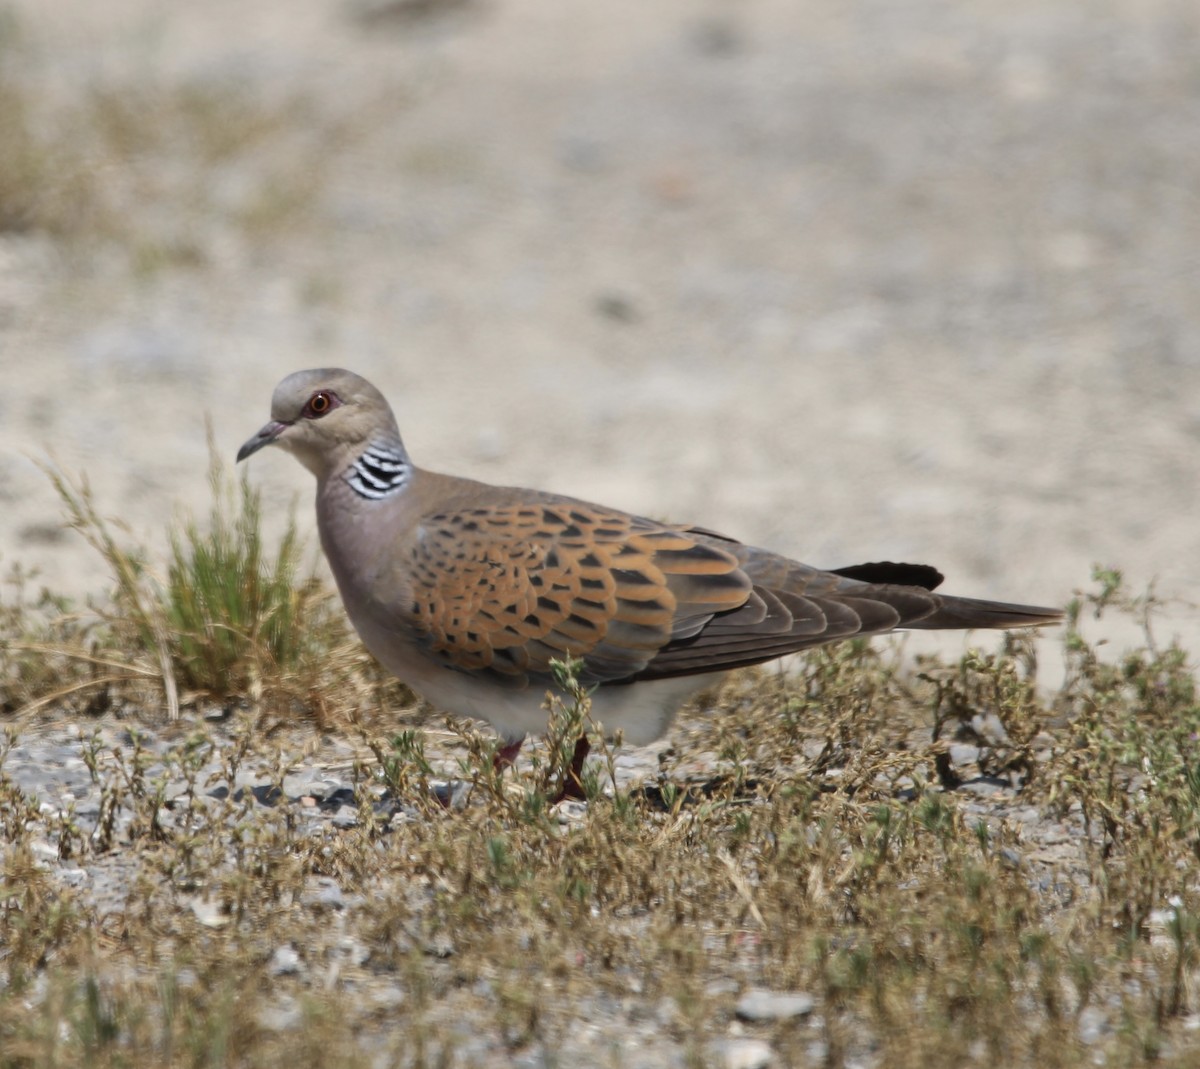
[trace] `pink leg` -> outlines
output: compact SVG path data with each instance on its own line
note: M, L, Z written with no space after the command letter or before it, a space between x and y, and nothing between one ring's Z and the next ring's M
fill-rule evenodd
M494 768L498 770L508 767L514 764L523 744L524 736L520 736L514 741L508 742L497 751L494 758Z
M581 775L584 762L590 750L590 743L586 735L580 737L576 744L571 763L558 796L551 800L551 805L566 799L587 800L582 784Z

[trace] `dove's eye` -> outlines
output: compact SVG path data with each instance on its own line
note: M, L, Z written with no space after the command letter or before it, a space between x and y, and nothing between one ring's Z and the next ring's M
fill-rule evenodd
M304 417L310 419L319 418L327 414L342 403L331 391L319 391L314 393L307 403L303 412Z

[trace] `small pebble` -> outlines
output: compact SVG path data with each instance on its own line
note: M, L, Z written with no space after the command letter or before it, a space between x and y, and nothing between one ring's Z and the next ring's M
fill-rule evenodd
M190 904L191 908L198 921L206 927L213 928L222 927L228 923L229 918L217 901L204 898L194 898Z
M426 941L423 947L424 952L429 955L441 959L451 958L455 952L455 947L449 935L445 933L438 933Z
M59 859L59 852L57 847L48 842L41 840L35 840L30 845L31 852L44 861L57 863Z
M728 1069L766 1069L774 1063L774 1054L769 1045L759 1040L740 1038L726 1041L716 1046L714 1062Z
M284 997L261 1009L258 1014L258 1023L265 1030L278 1032L291 1030L300 1026L303 1020L303 1014L297 1002L293 998Z
M583 822L587 814L587 802L573 799L567 799L558 803L556 807L557 818L560 824L577 824Z
M735 1014L742 1020L756 1022L780 1020L806 1016L814 1010L815 1001L809 994L801 992L773 992L760 989L751 989L745 993L737 1003Z
M655 1010L655 1018L662 1027L668 1029L675 1027L679 1022L679 1011L677 1003L670 997L664 996L658 1000Z
M1099 1042L1104 1035L1111 1031L1111 1027L1103 1010L1096 1006L1087 1006L1080 1012L1078 1020L1078 1029L1080 1041L1086 1045L1091 1046Z
M952 763L957 766L973 764L977 763L981 754L981 747L963 744L952 744L949 748L949 755Z
M352 936L345 936L338 941L337 948L338 953L346 963L354 967L359 967L365 964L370 957L370 950L360 941Z
M87 884L90 878L90 874L87 870L80 868L66 868L59 871L59 877L67 886L74 887L79 887Z
M336 880L331 877L316 877L309 880L307 885L301 896L301 903L307 906L329 909L342 909L346 905L344 892Z
M962 792L982 796L992 796L1002 792L1010 790L1009 784L993 777L981 776L962 783L956 789Z
M406 999L403 989L398 986L389 986L373 991L369 997L374 1006L380 1009L394 1009L402 1005Z
M276 948L272 955L267 967L269 974L273 976L290 975L298 974L303 971L303 965L297 951L289 944L285 944Z

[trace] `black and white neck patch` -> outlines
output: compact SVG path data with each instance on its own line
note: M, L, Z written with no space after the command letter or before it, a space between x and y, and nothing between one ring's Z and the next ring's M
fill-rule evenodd
M387 497L403 488L411 475L411 467L403 450L391 445L372 444L359 456L342 477L354 491L364 498L375 500Z

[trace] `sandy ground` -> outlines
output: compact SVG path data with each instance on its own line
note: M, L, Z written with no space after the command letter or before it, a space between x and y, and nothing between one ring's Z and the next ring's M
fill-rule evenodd
M95 90L168 94L182 85L226 88L289 116L290 129L197 175L173 175L171 151L103 163L132 229L187 242L192 254L148 271L118 238L65 248L38 234L0 236L0 563L38 564L50 586L82 593L102 585L94 557L59 527L60 505L32 460L49 452L90 477L101 505L155 545L177 508L206 508L205 415L227 456L265 420L274 382L297 367L341 364L369 376L393 399L407 443L420 463L488 480L533 485L717 529L829 566L886 558L937 563L954 593L1061 604L1100 561L1187 603L1200 600L1196 502L1200 416L1200 6L1164 0L957 2L625 0L589 5L530 0L432 4L432 14L327 0L162 5L150 0L17 0L19 77L54 111ZM270 232L230 222L264 188L314 174L304 209ZM285 455L260 455L252 470L277 512L300 493L307 527L309 476ZM1194 645L1200 626L1185 606L1172 626ZM159 196L192 182L190 198Z

